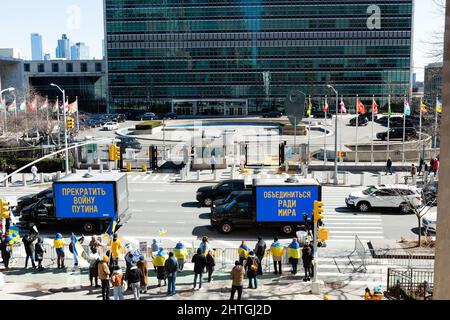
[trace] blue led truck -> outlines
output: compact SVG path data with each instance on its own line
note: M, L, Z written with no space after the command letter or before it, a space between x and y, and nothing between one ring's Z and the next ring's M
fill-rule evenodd
M25 208L21 212L21 221L29 225L51 225L72 226L77 228L81 227L83 232L90 233L97 231L104 233L112 222L116 221L119 227L128 221L131 217L128 200L129 194L127 182L127 175L123 173L104 172L103 173L73 174L54 182L52 186L52 192L41 198L31 205Z
M321 201L322 197L322 189L320 184L317 180L311 179L303 179L293 182L281 179L255 179L251 191L243 191L226 201L211 208L211 225L216 228L219 232L227 234L236 229L269 228L276 228L286 235L290 235L303 228L307 220L312 218L314 205L314 201Z

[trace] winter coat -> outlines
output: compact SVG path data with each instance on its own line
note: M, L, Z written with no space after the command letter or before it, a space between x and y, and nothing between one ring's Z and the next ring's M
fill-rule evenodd
M270 248L270 254L272 255L273 259L273 261L281 261L284 254L284 247L279 241L272 243L272 244Z
M124 276L122 272L114 272L112 276L111 277L111 283L112 287L118 287L123 286L124 282Z
M175 257L171 257L165 261L165 271L167 274L168 277L171 273L172 278L175 274L176 275L178 267L178 262L176 258Z
M312 255L312 251L310 247L303 247L302 252L302 258L303 264L309 266L311 263L313 259Z
M233 286L243 286L244 277L245 271L243 266L239 265L233 268L230 274L231 275L232 283Z
M122 252L123 248L122 244L120 240L116 240L112 242L111 250L112 252L112 257L116 259L119 258L119 257Z
M203 273L207 263L206 257L202 254L195 254L193 257L191 262L194 263L194 273Z
M101 261L102 262L98 263L98 276L100 280L109 280L110 270L108 266L107 262Z
M138 283L142 283L142 279L144 276L141 270L136 266L132 266L129 271L128 275L127 280L129 284Z
M207 270L212 271L214 270L215 265L215 261L214 257L210 254L209 253L206 257L206 266Z
M266 249L266 244L263 240L259 240L255 247L255 255L259 257L259 256L262 257L265 255Z
M142 275L141 282L141 286L147 286L148 284L148 268L147 261L145 260L141 260L137 262L137 268L141 271L143 276Z
M35 244L34 253L35 251L35 261L39 261L38 262L43 260L43 257L45 250L42 242L39 242Z
M256 261L259 266L260 262L260 261L258 257L254 256L249 256L247 259L246 263L245 268L247 272L247 277L256 277L257 273L258 270L252 270L251 267L253 263L253 260L257 260Z
M26 254L32 256L34 253L34 242L36 239L36 237L32 235L28 235L24 237L23 237L22 241L24 245Z

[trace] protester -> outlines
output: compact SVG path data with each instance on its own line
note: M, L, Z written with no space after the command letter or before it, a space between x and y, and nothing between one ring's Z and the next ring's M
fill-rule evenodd
M124 291L123 293L124 287L124 276L122 270L120 266L115 266L111 277L111 286L113 287L114 299L115 300L124 300Z
M393 174L392 169L392 162L391 158L388 158L386 165L386 174L387 176L388 172L392 175Z
M57 257L57 268L59 269L63 269L65 268L64 261L65 256L65 252L64 248L65 244L64 240L62 239L62 235L59 233L57 233L53 242L53 245L56 251Z
M157 241L158 240L154 239L152 240L151 251L151 256L153 260L158 252L161 246ZM154 264L154 270L156 274L157 270L157 269L155 265Z
M177 243L174 250L174 254L177 260L178 266L178 271L180 272L184 271L183 270L187 255L188 255L187 250L184 244L181 241Z
M92 288L93 284L93 280L95 280L95 287L101 287L98 283L98 265L100 261L100 257L99 255L96 247L91 247L90 251L91 251L88 257L89 267L89 275L90 285Z
M119 258L121 253L122 253L123 247L122 243L121 242L118 238L118 236L119 235L115 234L113 236L113 241L111 247L112 257L112 261L114 266L118 265Z
M210 247L210 246L207 235L202 238L202 241L199 246L199 247L202 251L203 255L206 256L211 248Z
M166 277L165 268L166 254L163 248L160 248L158 252L153 260L153 263L156 269L157 276L158 282L158 287L161 287L161 282L164 281L164 286L166 286Z
M238 294L237 300L241 300L243 290L243 286L245 271L240 261L235 261L235 265L232 270L230 274L232 281L232 286L230 300L234 300L235 293L237 292Z
M258 259L258 269L257 273L258 275L262 275L262 261L265 255L266 249L267 247L265 241L261 238L263 237L258 237L258 241L255 247L254 253Z
M239 261L241 265L244 265L244 263L247 259L250 251L249 247L247 246L245 241L242 241L242 242L239 248L238 249Z
M439 159L435 158L433 163L433 167L432 165L434 175L437 176L440 164Z
M206 256L206 269L208 273L208 283L210 283L213 281L212 276L213 273L215 268L215 260L211 249Z
M109 287L110 270L108 264L109 257L105 255L102 260L98 265L98 276L101 281L102 291L102 300L110 300L109 294L110 286Z
M257 256L256 258L254 251L251 251L248 258L247 259L246 263L245 268L247 272L247 277L249 280L249 288L252 289L257 289L258 282L257 280L259 264L261 264Z
M141 255L137 264L138 269L142 272L142 276L140 285L141 285L140 289L140 293L147 293L148 279L148 266L147 261L146 261L144 256L142 255Z
M174 254L175 253L171 252L169 253L169 257L165 262L165 271L167 275L168 283L168 288L167 295L170 296L174 296L176 293L176 282L177 272L179 269L178 262L176 258L175 259Z
M9 245L9 241L11 241L11 237L7 235L5 235L1 237L0 248L0 252L2 253L2 257L4 265L5 266L4 271L9 271L9 263L12 253L12 249L10 243Z
M199 277L199 288L197 289L201 290L202 289L203 275L206 264L207 263L205 255L203 253L201 248L198 248L197 252L193 257L191 262L194 263L194 288L192 289L196 290L197 280Z
M37 176L38 170L36 166L34 164L31 169L31 172L33 177L32 179L33 183L36 183L37 181Z
M37 239L37 243L35 245L35 251L34 249L35 255L35 260L38 264L37 269L38 271L42 271L44 268L42 267L42 263L44 254L46 251L43 244L43 239L42 237L38 237Z
M425 171L424 166L425 168L425 162L423 158L420 158L419 165L417 169L419 177L421 174L421 173Z
M133 294L135 300L140 300L140 289L142 281L144 275L140 269L135 265L137 264L132 264L131 268L130 269L129 275L127 279L132 290Z
M25 269L27 268L28 264L28 260L30 260L33 268L34 270L36 267L34 260L34 242L36 239L35 234L34 236L32 232L29 232L29 234L23 237L22 241L24 245L26 255L25 262Z
M125 279L128 279L130 269L132 264L133 256L132 251L131 253L130 251L126 253L125 258L126 268L125 275ZM129 282L127 282L127 287L126 291L130 291L132 290Z
M282 275L282 258L284 254L284 246L279 242L278 238L274 238L274 242L272 243L270 248L270 252L272 256L274 267L274 274L277 275L277 274Z
M99 252L99 250L102 246L102 244L97 237L98 236L93 235L89 243L89 247L91 250L91 251L95 248L97 252L98 254Z
M308 243L305 243L302 249L302 259L305 275L303 281L305 282L310 281L313 276L312 272L312 261L313 259L312 252L311 248Z
M288 247L288 260L292 267L292 269L291 273L295 275L297 274L297 267L301 254L300 249L300 245L296 238L294 238Z

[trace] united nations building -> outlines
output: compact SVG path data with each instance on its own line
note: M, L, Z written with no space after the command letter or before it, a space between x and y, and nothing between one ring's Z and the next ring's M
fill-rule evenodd
M132 109L148 109L154 112L169 111L189 115L242 115L283 107L285 98L291 90L300 90L311 96L315 106L321 105L326 94L331 110L334 105L334 93L326 85L332 84L353 111L357 94L363 102L371 102L373 94L383 110L389 95L400 99L411 92L411 61L413 10L413 0L231 0L104 0L109 105L112 113Z

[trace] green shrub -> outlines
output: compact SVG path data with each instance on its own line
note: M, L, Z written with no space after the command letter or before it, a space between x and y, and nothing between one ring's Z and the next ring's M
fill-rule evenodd
M160 121L151 120L147 121L143 121L136 125L135 128L137 130L149 130L158 127L162 125L162 122Z
M50 159L46 159L41 161L36 164L37 169L38 167L38 172L47 173L53 173L59 171L64 171L65 162L64 158L52 158ZM31 158L14 158L10 157L2 160L6 161L4 162L13 166L14 170L18 169L36 160L37 159ZM74 161L72 157L69 157L69 168L72 168ZM23 173L27 172L31 172L31 166L22 171Z

